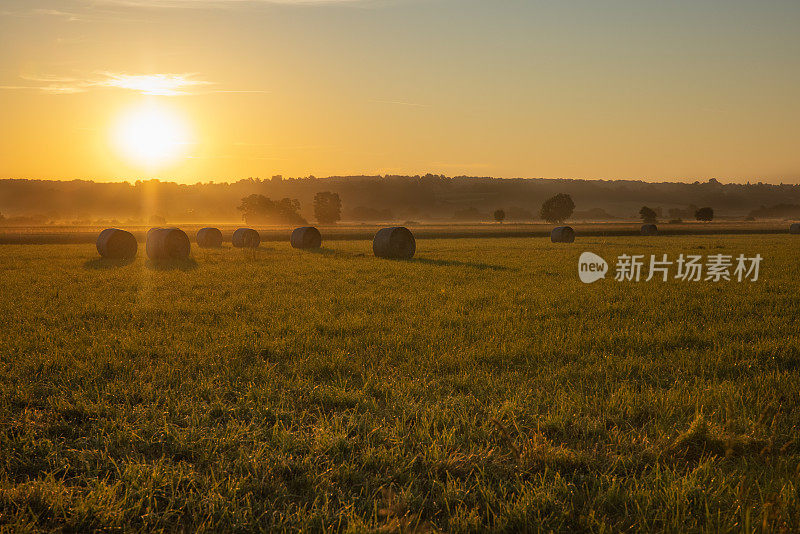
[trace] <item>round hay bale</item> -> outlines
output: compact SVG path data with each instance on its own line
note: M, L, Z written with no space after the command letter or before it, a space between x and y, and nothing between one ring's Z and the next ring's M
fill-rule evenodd
M233 233L232 240L232 246L239 248L257 248L260 244L260 235L256 230L249 228L239 228Z
M103 230L98 236L96 244L97 250L101 257L111 259L132 259L137 255L138 245L136 238L129 232L114 228L109 228Z
M221 231L217 228L207 227L199 229L196 235L196 240L199 247L206 248L217 248L221 246L223 241L223 237Z
M373 240L373 252L376 257L395 259L409 259L413 257L416 249L415 239L412 233L406 227L387 227L378 231Z
M789 230L791 234L800 234L800 223L794 223L790 225L790 229Z
M146 245L146 251L149 258L153 260L183 260L188 259L191 247L189 239L185 232L177 228L153 228L148 231Z
M317 228L313 227L300 227L293 230L290 239L290 243L293 248L302 249L317 249L321 247L322 239L321 234Z
M551 232L551 242L556 243L570 243L574 242L575 237L575 233L572 227L567 226L555 227Z
M646 236L653 236L658 235L658 230L657 225L653 224L642 224L640 231L641 235Z

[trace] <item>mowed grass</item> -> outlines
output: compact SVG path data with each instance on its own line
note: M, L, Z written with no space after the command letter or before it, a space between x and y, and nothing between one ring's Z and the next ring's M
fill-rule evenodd
M545 239L420 240L414 261L374 259L367 241L334 242L320 253L298 252L281 243L269 243L256 252L193 249L194 261L170 266L151 265L143 257L124 267L103 264L91 245L0 246L0 527L8 530L239 531L279 530L411 532L442 531L797 531L800 527L800 435L799 240L785 235L634 238L578 238L577 243L556 245ZM576 259L587 249L613 264L618 254L761 254L764 258L759 282L579 282Z

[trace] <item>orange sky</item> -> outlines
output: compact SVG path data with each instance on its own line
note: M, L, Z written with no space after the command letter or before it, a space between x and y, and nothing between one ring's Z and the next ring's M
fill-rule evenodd
M279 0L5 0L0 8L0 177L114 180L157 177L185 182L236 179L251 176L401 173L437 173L518 177L639 178L651 180L800 181L800 108L797 95L800 78L800 3L727 0L574 2L453 0Z

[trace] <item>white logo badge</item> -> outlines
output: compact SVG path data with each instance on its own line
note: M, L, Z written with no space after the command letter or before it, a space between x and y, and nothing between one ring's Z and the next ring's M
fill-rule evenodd
M608 264L602 257L590 252L585 252L580 255L578 268L579 272L579 277L582 282L589 284L606 277L605 276L608 270Z

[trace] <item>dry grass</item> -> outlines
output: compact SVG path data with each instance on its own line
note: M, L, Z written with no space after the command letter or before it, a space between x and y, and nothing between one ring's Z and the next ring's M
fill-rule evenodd
M795 318L800 314L800 274L794 238L787 236L629 237L580 237L570 246L543 239L422 240L412 261L384 261L370 256L370 241L329 242L320 253L297 252L286 243L267 243L254 253L230 249L195 250L193 263L157 267L140 258L128 265L99 262L91 245L0 246L0 527L12 531L371 531L375 532L494 531L799 531L800 339ZM610 259L621 253L760 253L765 259L759 283L601 282L587 286L577 281L577 257L587 249Z

